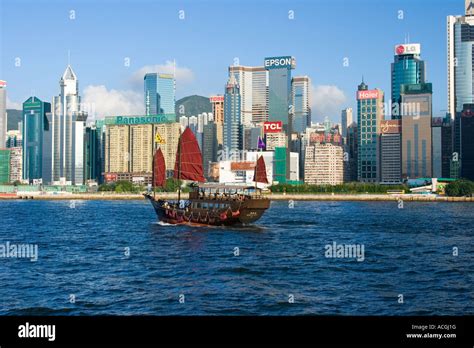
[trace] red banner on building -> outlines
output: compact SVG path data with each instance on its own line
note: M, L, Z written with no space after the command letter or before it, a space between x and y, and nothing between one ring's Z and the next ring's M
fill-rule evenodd
M282 121L267 121L266 123L265 121L263 127L265 135L267 133L277 133L282 132L283 128Z

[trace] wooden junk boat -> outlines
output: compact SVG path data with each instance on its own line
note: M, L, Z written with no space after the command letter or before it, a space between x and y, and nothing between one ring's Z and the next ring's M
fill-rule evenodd
M196 138L188 126L180 136L173 177L177 179L201 183L192 185L192 190L189 194L189 200L181 201L181 187L178 188L178 201L169 201L155 197L155 188L164 186L166 178L166 169L164 157L160 147L155 153L153 159L153 194L148 193L144 196L151 202L160 221L172 224L178 224L223 226L247 224L257 221L270 206L270 200L262 195L261 189L257 187L257 182L268 184L264 159L261 155L256 162L254 176L255 186L241 186L217 184L212 183L204 184L205 180L203 175L202 156Z

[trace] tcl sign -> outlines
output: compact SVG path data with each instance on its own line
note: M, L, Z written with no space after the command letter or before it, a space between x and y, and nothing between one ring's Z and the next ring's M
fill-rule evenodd
M357 94L357 98L358 100L373 99L378 99L379 95L379 91L377 90L369 90L365 91L358 91Z
M395 53L396 55L415 54L419 55L421 52L421 45L419 44L404 44L400 45L396 45L395 48Z
M271 122L264 122L263 129L264 129L264 133L277 133L282 132L282 121L275 121Z

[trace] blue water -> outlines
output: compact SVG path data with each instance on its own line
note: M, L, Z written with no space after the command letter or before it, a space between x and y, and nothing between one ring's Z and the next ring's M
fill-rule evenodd
M474 205L467 203L437 203L405 202L403 209L398 209L397 202L296 202L294 208L289 208L288 202L272 202L271 208L255 225L242 229L165 226L156 223L156 216L150 204L144 201L76 201L73 206L70 201L0 201L0 243L31 243L39 246L38 262L32 262L28 259L0 258L0 315L101 315L105 314L134 315L317 315L329 314L346 315L449 315L474 314ZM360 262L353 258L325 258L325 245L334 243L364 245L365 259ZM459 256L453 256L453 247L458 247ZM239 248L240 256L234 256L235 248ZM184 295L184 303L179 302L180 294ZM399 294L403 294L403 303L399 303ZM289 303L290 295L294 297L294 303Z

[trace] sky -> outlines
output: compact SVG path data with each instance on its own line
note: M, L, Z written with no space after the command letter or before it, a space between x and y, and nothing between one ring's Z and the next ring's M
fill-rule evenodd
M237 64L253 66L262 65L265 57L290 55L296 57L296 69L292 71L293 76L308 75L312 82L312 104L313 121L322 121L326 115L333 121L340 121L340 109L356 106L355 92L363 76L370 88L381 88L386 94L386 102L390 97L390 64L393 60L394 46L407 41L421 44L421 56L427 64L427 81L433 83L433 116L443 116L447 110L446 83L446 16L464 14L464 0L262 0L66 0L0 0L0 80L7 80L7 103L9 108L21 108L21 103L33 94L43 100L51 102L52 97L59 94L59 81L69 61L78 78L80 91L86 109L96 118L111 115L139 114L143 112L143 77L145 72L176 72L176 96L223 94L229 65Z

